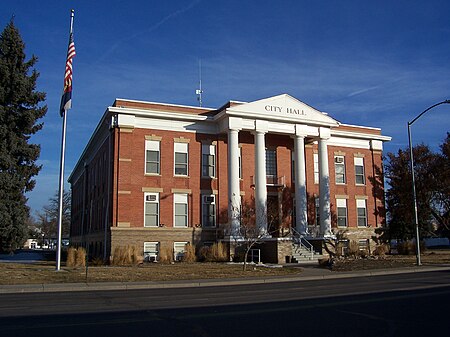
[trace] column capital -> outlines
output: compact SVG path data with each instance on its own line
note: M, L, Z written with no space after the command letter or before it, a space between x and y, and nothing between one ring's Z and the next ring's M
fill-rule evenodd
M238 131L242 130L242 119L240 118L233 117L229 117L228 120L228 129L231 130Z
M327 139L331 138L331 130L329 128L321 127L319 129L319 138L322 140L329 140Z
M268 121L258 120L256 120L255 123L255 133L268 133L269 128L269 124Z

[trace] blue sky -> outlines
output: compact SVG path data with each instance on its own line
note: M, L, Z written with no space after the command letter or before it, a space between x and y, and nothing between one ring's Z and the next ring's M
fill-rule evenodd
M2 0L0 15L1 31L13 16L25 43L28 58L33 54L39 58L36 68L40 73L37 89L47 93L48 112L43 120L44 128L31 140L42 145L39 163L44 166L38 177L35 190L27 195L33 212L39 211L57 191L62 121L58 112L62 88L71 8L75 9L74 36L77 54L74 60L73 108L68 115L66 162L66 177L70 174L105 109L117 98L123 98L190 105L197 105L195 90L198 85L198 63L201 58L204 106L217 108L229 100L251 101L283 93L289 94L345 123L381 127L384 134L394 137L385 147L385 152L394 152L407 146L407 123L427 107L450 97L450 2L434 0L422 1L373 1L368 0L348 1L229 0L225 1L188 0L184 1L44 0ZM413 143L425 142L436 150L450 128L450 105L443 105L430 111L413 125Z

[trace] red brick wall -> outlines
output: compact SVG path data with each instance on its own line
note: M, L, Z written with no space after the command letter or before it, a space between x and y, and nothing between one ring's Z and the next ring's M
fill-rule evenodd
M72 236L81 240L80 234L86 235L89 225L91 233L101 233L104 229L106 211L108 184L111 184L110 210L112 218L111 223L112 227L123 227L142 228L144 224L144 195L143 188L158 188L163 190L160 194L160 222L168 228L173 227L173 196L172 189L189 190L189 228L201 223L201 190L216 191L217 217L218 223L226 223L228 203L227 134L211 135L157 130L137 129L121 129L115 128L111 144L114 150L113 171L109 177L104 161L109 145L108 140L103 144L88 167L87 175L83 175L72 187ZM375 167L381 168L381 152L369 150L328 146L328 153L332 212L336 213L335 203L336 195L347 195L348 227L357 229L356 196L367 196L367 210L368 224L372 227L382 223L384 214L377 215L375 209L383 206L382 189L380 195L375 199L370 178L376 175ZM295 189L292 177L292 163L293 139L289 136L269 134L266 137L266 147L276 148L278 176L284 176L286 188L282 189L269 187L269 192L281 192L282 214L282 222L289 224L291 220L292 198ZM242 130L239 134L239 142L242 152L242 177L240 185L244 200L251 203L254 196L254 188L252 178L255 174L254 157L254 136L249 132ZM309 207L308 214L310 224L314 224L314 197L319 195L319 185L314 183L313 153L317 151L317 145L313 144L311 139L307 139L305 150L308 203ZM145 144L146 136L161 137L160 155L161 173L158 177L145 175ZM189 141L189 177L174 177L174 139L182 137ZM201 144L215 142L216 146L216 178L201 178ZM345 156L346 185L335 185L334 156L336 152ZM355 181L354 155L364 156L365 178L365 186L356 186ZM84 186L82 181L88 179L88 187L86 193L85 208L88 219L85 219L85 228L81 230ZM97 181L97 185L92 185L93 181Z
M119 133L119 158L116 162L118 170L118 182L116 194L118 198L118 215L115 221L122 223L129 223L131 227L142 227L144 219L143 212L144 204L142 187L160 188L164 191L160 194L160 222L169 227L173 227L173 196L172 189L188 189L192 191L189 197L189 226L201 223L201 190L218 190L217 200L219 221L225 224L228 204L227 155L227 135L216 136L211 135L154 130L132 129ZM374 226L382 221L376 218L374 213L376 203L369 178L374 176L373 165L381 166L381 154L370 150L328 146L331 201L333 213L335 211L335 195L347 195L348 223L349 227L356 227L357 223L355 196L367 196L368 225ZM287 190L283 194L286 202L285 207L291 207L289 197L294 190L292 179L291 154L293 147L293 141L289 136L266 135L266 147L277 148L277 156L278 176L284 176ZM250 201L254 195L251 177L255 175L254 158L254 136L248 132L239 132L239 141L242 151L242 171L241 190L245 200ZM161 176L148 176L144 175L145 155L145 135L161 137ZM189 177L174 177L174 139L180 137L189 139ZM201 148L202 142L216 141L216 179L201 178ZM314 183L313 153L317 151L317 145L307 145L305 150L307 177L307 192L310 199L309 206L314 207L313 199L319 194L319 185ZM334 153L345 155L346 185L335 185ZM355 186L355 171L353 158L355 153L364 157L365 175L365 186ZM315 212L309 211L310 218ZM311 218L310 223L315 221Z

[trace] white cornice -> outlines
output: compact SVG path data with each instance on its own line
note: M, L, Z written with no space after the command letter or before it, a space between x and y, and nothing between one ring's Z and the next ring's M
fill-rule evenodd
M151 110L123 108L117 107L108 107L108 111L113 113L139 116L155 118L160 119L169 119L169 120L173 119L189 121L213 121L213 117L209 116L197 115L184 113L180 113L164 111Z
M389 141L393 138L392 137L367 133L355 132L349 131L333 130L332 128L331 133L332 136L350 138L362 139L373 140Z

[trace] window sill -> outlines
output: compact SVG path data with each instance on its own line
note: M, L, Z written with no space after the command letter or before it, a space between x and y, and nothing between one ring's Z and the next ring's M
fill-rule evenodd
M175 175L172 177L177 178L190 178L190 176L188 175Z
M159 173L145 173L144 176L156 176L157 177L162 175Z

